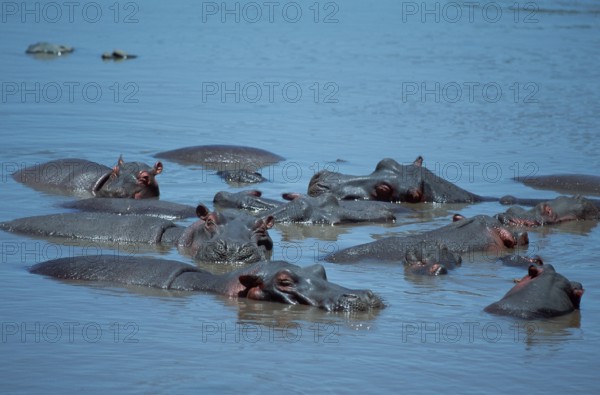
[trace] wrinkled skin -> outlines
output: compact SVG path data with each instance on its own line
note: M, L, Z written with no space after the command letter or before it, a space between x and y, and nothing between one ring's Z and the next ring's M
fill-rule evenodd
M216 213L209 212L205 206L200 205L196 208L199 220L185 228L170 221L154 217L138 215L127 216L103 213L79 213L57 214L26 218L0 223L0 229L36 237L45 237L87 240L102 242L176 245L180 252L191 256L198 261L214 263L251 263L266 259L266 253L272 250L273 244L268 232L272 225L272 218L258 219L247 214L231 211Z
M510 207L505 213L495 215L503 224L508 225L530 227L534 227L557 224L563 222L577 220L596 220L600 218L600 212L596 206L587 199L580 196L569 197L565 196L561 196L552 200L542 202L537 204L534 208L527 210L517 206Z
M518 181L522 182L526 185L536 189L551 190L561 193L591 195L600 196L600 176L579 174L561 174L559 175L531 176L514 178Z
M384 159L379 162L374 172L365 176L351 176L324 170L314 175L309 182L308 192L309 196L317 196L326 193L330 193L342 200L375 200L391 202L400 202L417 203L426 202L449 203L466 203L484 200L485 199L460 188L437 176L422 166L423 158L419 157L410 165L402 165L392 159Z
M312 197L295 193L287 193L282 196L290 202L281 202L263 198L259 191L243 191L234 194L226 192L220 192L215 195L213 201L217 206L244 209L249 211L260 212L260 216L273 216L276 223L299 223L332 225L352 223L371 222L394 222L397 215L413 211L396 204L385 202L361 201L339 201L335 196L328 194Z
M220 170L245 170L249 172L253 172L262 167L280 162L285 158L262 149L250 147L227 145L202 145L200 146L187 147L158 153L156 157L170 160L187 165L200 165L209 168Z
M499 262L506 266L517 267L522 267L527 268L531 265L542 266L544 261L538 256L527 257L525 256L517 255L511 254L513 255L507 255L499 258Z
M179 219L196 217L196 208L192 206L179 204L162 200L150 199L132 199L110 198L89 198L65 203L60 206L86 212L99 212L126 215L146 215L169 219Z
M368 260L382 262L399 262L406 261L406 253L425 241L429 249L436 249L447 248L449 254L438 253L437 256L457 256L456 261L460 259L457 254L475 252L492 252L496 253L515 246L528 244L528 236L526 232L515 234L502 225L496 218L481 215L468 219L455 215L454 222L441 228L415 235L389 237L372 242L352 247L336 252L325 257L326 261L333 262L348 263ZM437 262L443 265L443 262Z
M84 197L100 197L131 198L140 199L158 197L160 193L155 176L161 173L163 168L162 163L158 162L152 167L140 162L125 162L120 157L117 164L113 169L97 163L80 159L60 159L22 169L12 175L15 180L36 189L54 193L69 194Z
M317 307L329 311L354 312L385 308L384 302L369 290L352 290L327 281L325 270L321 265L301 267L282 261L256 263L225 274L215 275L192 266L175 261L143 257L95 256L81 256L46 261L33 266L29 272L63 279L93 281L152 287L172 290L212 292L232 297L246 298L263 301L271 301L291 305L299 304Z
M261 174L257 172L253 172L242 169L237 170L226 170L217 172L218 177L219 176L228 183L234 185L238 185L259 183L267 181Z
M529 265L528 274L506 293L502 299L487 306L484 310L489 313L510 316L527 319L549 318L564 315L580 308L580 303L584 290L581 283L571 281L556 272L553 266L548 264L543 266Z
M32 44L27 48L26 53L35 55L58 56L62 56L63 54L67 54L73 52L75 48L62 45L54 44L46 42L37 42L39 43Z

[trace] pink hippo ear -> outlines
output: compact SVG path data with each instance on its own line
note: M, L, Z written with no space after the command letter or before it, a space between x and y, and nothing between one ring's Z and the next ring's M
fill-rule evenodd
M455 222L460 221L465 219L467 218L460 214L454 214L452 218L452 221Z
M163 165L162 162L159 161L155 163L153 170L154 175L157 175L161 173L163 169Z
M199 204L196 208L196 215L201 219L205 220L206 218L210 213L210 212L207 207L202 204Z
M262 196L262 192L258 190L250 190L246 192L249 196L261 197Z
M121 154L118 160L117 165L118 167L119 165L119 167L123 165L125 164L123 163L125 163L123 158Z
M293 192L295 193L284 193L282 194L282 198L285 200L292 201L302 196L298 193Z
M423 162L423 158L422 156L418 156L413 163L413 165L420 167L422 167Z
M265 227L266 225L267 229L271 229L274 225L274 218L271 214L264 219Z

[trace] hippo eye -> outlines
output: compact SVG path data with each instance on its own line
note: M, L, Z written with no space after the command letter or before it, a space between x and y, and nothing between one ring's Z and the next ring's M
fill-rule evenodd
M291 279L287 278L283 278L278 280L278 285L282 287L290 287L294 285L294 283Z

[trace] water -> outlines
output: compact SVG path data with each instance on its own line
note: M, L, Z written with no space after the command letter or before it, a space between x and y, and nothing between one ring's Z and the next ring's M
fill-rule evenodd
M288 158L283 163L263 171L271 181L258 186L268 198L290 191L304 191L312 173L324 168L365 175L385 156L406 163L423 154L427 167L473 193L490 196L554 197L556 193L530 189L511 180L516 175L563 172L598 173L600 8L595 1L553 1L542 3L493 2L473 8L461 3L428 3L429 15L419 2L361 1L278 3L271 17L264 4L257 20L255 3L239 2L239 15L224 13L220 2L157 2L77 3L70 20L68 7L59 3L3 2L0 45L2 80L0 119L2 173L0 220L59 212L57 205L69 198L38 193L13 181L9 174L20 167L69 156L111 164L120 156L152 163L155 152L198 144L235 144L261 147ZM324 263L330 280L351 287L373 289L384 297L390 307L372 315L330 314L304 307L234 300L212 295L186 295L150 290L67 283L28 274L26 267L46 259L82 252L81 246L63 245L2 233L0 379L4 393L60 392L131 393L306 392L456 392L460 393L598 391L595 375L599 340L599 232L595 223L574 223L530 232L529 254L538 253L569 279L582 282L586 288L581 311L561 318L530 322L490 316L481 309L502 296L523 272L481 256L468 257L462 267L442 278L411 278L399 267L374 264L340 265ZM391 226L321 227L277 226L271 233L275 243L274 257L309 266L330 248L343 248L387 235L432 229L447 223L452 213L493 214L506 209L495 203L435 208ZM210 204L217 190L232 190L210 171L167 163L159 178L162 199L188 204ZM49 61L23 54L29 44L43 40L75 46L75 53ZM103 62L99 55L118 47L140 57L128 62ZM188 261L174 251L140 250L140 253Z

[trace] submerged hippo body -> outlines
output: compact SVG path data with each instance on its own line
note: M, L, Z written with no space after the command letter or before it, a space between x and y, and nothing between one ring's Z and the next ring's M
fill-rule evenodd
M60 56L70 53L74 51L73 47L45 42L37 42L39 43L32 44L27 48L26 53L35 55L56 56Z
M146 215L169 219L176 219L191 218L196 216L196 208L192 206L179 204L162 200L150 199L132 199L110 198L89 198L65 203L60 206L86 212L95 212L110 213L124 215Z
M527 319L549 318L563 315L579 309L581 297L585 291L580 283L570 281L563 276L557 273L552 265L545 265L541 266L531 265L526 276L507 292L502 299L487 306L484 310L488 313L511 316Z
M370 260L381 262L402 262L411 261L406 257L411 255L411 250L419 249L419 244L423 243L428 250L433 251L445 248L450 254L437 253L438 256L450 256L470 252L497 252L510 248L528 243L527 233L514 234L504 227L497 219L483 215L467 219L460 219L441 228L415 235L405 236L392 236L372 242L352 247L336 252L325 257L325 261L347 263ZM436 257L434 253L427 254Z
M198 261L216 263L252 263L265 259L268 252L272 250L273 243L267 231L272 225L272 219L258 219L246 214L233 211L210 212L200 204L196 210L200 219L186 228L164 219L140 215L121 215L102 213L79 213L57 214L26 218L0 223L0 229L11 232L28 235L33 237L90 240L100 242L175 245L183 254L191 256Z
M340 201L334 196L330 194L324 194L314 197L293 193L289 193L282 195L288 202L277 201L263 198L261 192L253 190L235 193L223 192L218 192L213 199L215 206L242 209L256 213L260 216L272 216L276 223L299 223L331 225L367 222L394 222L397 215L405 214L413 211L397 204L387 202L365 201Z
M521 177L516 177L515 180L523 183L526 185L536 189L551 190L563 193L590 195L600 196L600 176L577 174L562 174L558 175L533 176Z
M569 197L565 196L561 196L552 200L542 201L530 210L526 210L518 206L511 207L504 213L495 215L503 224L520 226L533 227L557 224L563 222L577 220L595 220L600 219L600 210L589 200L580 196Z
M43 262L33 266L29 272L63 279L93 281L152 287L172 290L212 292L232 297L239 297L265 301L272 301L292 305L299 304L313 306L329 311L364 311L383 308L384 304L380 298L368 290L352 290L327 281L325 270L320 264L303 268L283 261L261 262L221 275L215 275L192 266L175 261L143 257L93 256L80 256Z
M223 145L204 145L200 146L187 147L159 153L155 157L171 160L175 162L187 165L200 165L208 168L222 170L239 170L256 171L256 169L282 161L284 158L265 150L251 147Z
M229 184L236 186L259 183L267 181L260 173L246 170L244 169L240 169L236 170L228 170L218 171L217 175L227 182Z
M332 172L324 170L314 175L309 182L308 192L309 196L317 196L324 193L331 193L339 199L346 200L375 200L391 202L402 202L415 203L426 202L449 203L467 203L480 201L484 198L464 190L437 176L422 166L423 158L419 157L410 165L402 165L392 159L383 159L378 163L374 172L365 176L355 176Z
M156 197L160 194L158 184L154 177L162 172L162 163L158 162L152 167L140 162L124 162L122 158L119 158L117 165L112 168L90 161L81 159L63 159L51 161L40 165L36 165L19 170L12 175L15 180L36 189L54 193L74 195L82 197L105 197L134 198L138 199Z

